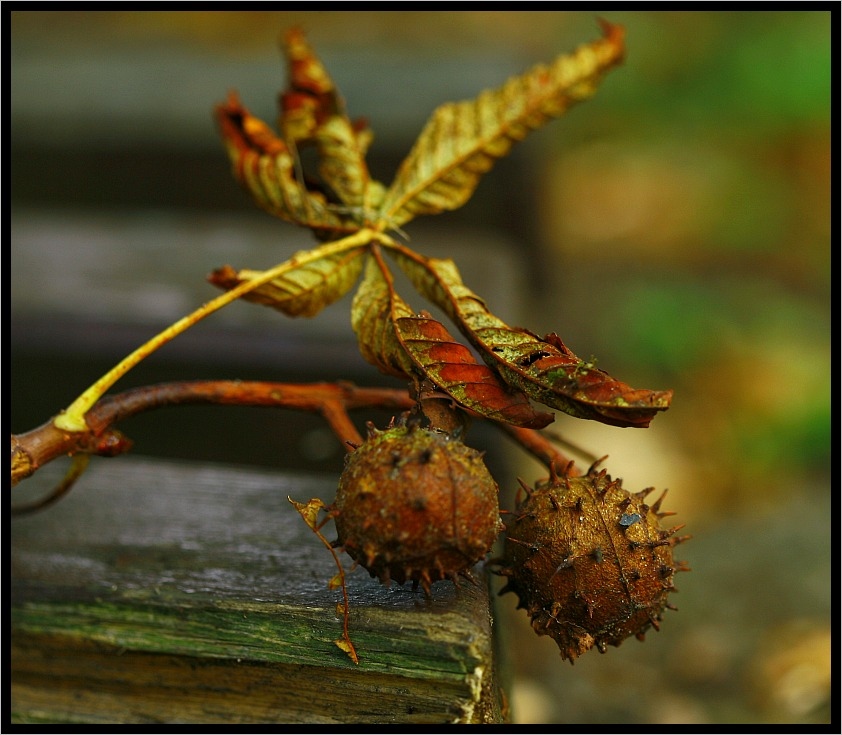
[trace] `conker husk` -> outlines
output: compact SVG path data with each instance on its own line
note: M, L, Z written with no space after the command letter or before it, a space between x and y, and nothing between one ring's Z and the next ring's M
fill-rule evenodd
M514 592L519 598L518 608L525 608L536 634L550 636L557 642L562 658L572 661L593 647L604 653L607 645L618 646L631 635L643 640L646 630L658 628L665 608L672 608L667 599L674 586L674 572L688 570L684 563L673 561L673 546L687 538L673 535L683 526L667 529L661 528L661 517L673 514L659 511L663 495L651 506L643 501L653 488L631 494L603 471L580 477L554 477L528 490L507 524L505 548L500 573L507 577L507 584L499 593Z
M337 542L354 560L387 585L393 580L400 584L410 581L429 595L431 583L441 579L457 580L488 554L502 528L499 515L498 487L485 466L480 453L445 433L417 426L397 426L381 431L371 428L367 440L347 456L334 504Z

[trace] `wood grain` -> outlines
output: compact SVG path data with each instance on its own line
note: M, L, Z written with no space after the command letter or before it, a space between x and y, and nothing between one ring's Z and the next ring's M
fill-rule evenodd
M476 584L435 583L430 600L408 586L384 588L360 568L350 574L351 634L361 658L358 667L332 642L341 636L340 593L326 585L336 572L332 559L286 500L334 499L336 478L123 457L97 461L66 498L44 512L14 519L12 529L12 718L17 722L148 723L395 723L498 722L502 720L488 592L482 569L475 570ZM43 485L52 467L47 467L36 478Z

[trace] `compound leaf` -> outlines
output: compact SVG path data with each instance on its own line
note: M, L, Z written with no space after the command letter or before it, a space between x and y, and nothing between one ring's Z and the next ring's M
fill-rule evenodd
M594 94L604 73L623 59L623 28L602 22L603 37L545 65L539 65L472 100L442 105L434 112L387 191L369 176L364 158L372 137L366 123L351 123L333 81L299 29L290 30L283 39L289 67L289 86L280 98L280 138L244 108L234 94L216 110L236 175L264 208L282 218L313 229L320 238L332 240L353 232L368 238L341 252L319 253L245 296L293 315L313 315L349 290L360 273L365 250L371 253L364 278L352 304L352 323L363 356L389 375L428 378L466 409L523 426L545 425L548 414L534 413L529 398L570 414L620 426L646 426L655 414L670 407L671 391L635 390L573 354L554 333L541 338L526 329L510 327L491 313L481 298L466 287L451 260L426 259L378 232L399 226L417 216L455 209L468 201L483 174L529 133ZM479 353L485 365L427 313L416 314L396 293L377 241L392 253L421 293L444 310ZM296 152L302 145L315 145L318 155L318 182L306 179ZM222 268L210 280L227 289L257 276L257 272Z

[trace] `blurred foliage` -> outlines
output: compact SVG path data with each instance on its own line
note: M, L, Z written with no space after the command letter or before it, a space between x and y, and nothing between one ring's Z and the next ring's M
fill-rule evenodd
M608 458L605 466L620 477L670 487L669 504L695 538L680 549L694 571L680 580L676 616L666 615L661 635L649 635L643 648L631 643L567 670L544 640L531 643L514 611L510 634L525 659L512 697L521 722L704 724L708 723L830 723L831 285L831 13L814 11L752 12L619 12L607 16L627 26L628 58L591 101L554 129L551 154L540 182L539 230L547 249L548 286L534 307L548 329L558 329L573 350L598 356L599 366L647 388L675 388L673 407L646 432L605 432L561 423L564 436ZM605 707L605 688L619 693Z
M667 133L677 123L712 130L720 137L742 138L746 133L767 135L786 134L811 122L827 123L830 110L831 57L830 12L805 11L743 12L717 12L640 13L620 14L615 20L628 24L629 71L612 95L611 104L646 119L655 126L652 134Z
M626 364L636 381L641 374L677 391L672 415L663 417L681 436L689 455L703 449L707 461L734 469L705 490L713 503L739 495L748 507L755 501L744 480L782 473L827 472L830 458L830 131L831 79L830 12L642 12L610 14L627 27L628 58L586 111L560 125L546 178L544 232L560 274L552 302L542 306L547 320L573 324L572 348L598 355L610 370L629 375L614 365ZM610 298L586 297L599 288Z

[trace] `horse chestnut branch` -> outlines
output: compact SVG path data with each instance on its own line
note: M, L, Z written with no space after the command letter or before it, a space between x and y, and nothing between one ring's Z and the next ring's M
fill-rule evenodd
M474 565L486 559L500 532L505 532L504 553L491 564L525 609L537 634L551 636L569 661L595 646L600 651L659 626L676 573L688 568L673 559L673 548L688 537L661 527L661 499L647 505L648 490L632 494L594 465L583 475L541 430L555 418L534 403L611 426L644 428L671 405L672 391L634 388L578 356L553 332L543 336L503 322L467 284L452 260L425 257L390 237L414 218L454 210L469 200L483 175L520 140L594 94L603 76L625 57L624 30L602 20L600 37L547 65L539 64L470 100L438 106L388 186L372 178L365 159L372 134L364 120L351 121L337 87L299 28L283 36L290 83L280 96L279 134L248 111L234 92L214 111L235 176L269 214L310 230L320 244L262 272L225 266L213 272L208 280L225 292L163 330L112 368L46 425L12 438L12 485L65 453L75 457L69 474L50 496L17 511L45 508L68 491L93 455L111 456L128 451L132 444L114 425L141 411L187 403L271 406L319 412L348 452L334 501L290 502L333 555L339 571L332 583L344 589L344 632L337 644L357 663L358 657L350 638L346 577L337 551L342 551L384 584L411 583L429 596L434 581L468 579ZM405 380L406 390L361 389L346 383L299 385L263 382L207 381L162 384L104 397L117 380L149 355L208 315L241 298L293 316L314 316L355 288L350 317L362 356L382 372ZM548 467L550 477L525 490L511 514L499 508L499 489L478 451L464 444L467 427L477 419L497 426ZM347 413L363 406L395 410L393 422L362 437ZM397 266L420 297L440 310L458 334L426 310L413 307L398 293L391 267ZM314 147L318 165L306 175L298 151ZM330 542L321 531L332 519L338 536Z

